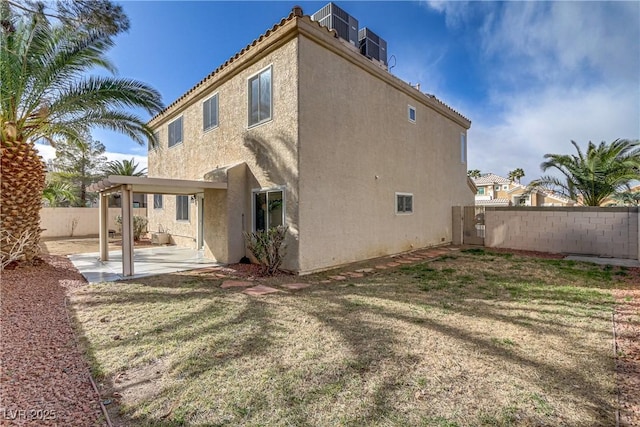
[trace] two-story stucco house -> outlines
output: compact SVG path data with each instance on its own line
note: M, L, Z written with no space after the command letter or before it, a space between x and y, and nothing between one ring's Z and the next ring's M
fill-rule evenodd
M247 254L243 232L282 224L288 226L287 250L283 268L302 274L356 261L452 242L452 205L472 205L474 199L467 182L466 145L470 121L434 97L423 93L389 73L379 61L372 61L350 43L338 37L336 32L320 25L295 6L291 14L232 57L150 121L159 143L149 151L149 177L222 182L226 188L209 188L193 195L149 195L149 230L168 229L176 244L203 248L205 255L225 263L237 262Z

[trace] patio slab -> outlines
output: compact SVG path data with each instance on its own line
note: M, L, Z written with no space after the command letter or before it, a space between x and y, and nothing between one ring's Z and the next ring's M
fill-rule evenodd
M165 246L154 248L143 248L134 250L134 276L122 276L122 251L109 251L109 261L100 261L98 252L71 255L67 256L89 283L108 282L133 279L162 274L172 273L223 265L215 261L204 257L203 252L193 249L170 246Z

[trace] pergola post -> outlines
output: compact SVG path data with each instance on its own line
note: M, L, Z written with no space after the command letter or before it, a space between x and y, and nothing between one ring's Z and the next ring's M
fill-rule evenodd
M99 231L100 261L109 261L108 244L108 195L101 192L99 195Z
M122 195L122 204L121 208L122 216L122 250L123 276L131 276L134 274L133 251L134 244L133 223L133 208L132 197L133 193L131 185L124 185L121 187Z

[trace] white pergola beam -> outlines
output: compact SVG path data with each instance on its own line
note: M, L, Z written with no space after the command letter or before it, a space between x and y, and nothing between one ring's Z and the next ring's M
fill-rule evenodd
M108 242L108 195L100 193L99 198L99 235L100 257L101 261L109 261Z
M122 216L122 250L123 276L131 276L134 274L133 251L134 244L133 225L133 192L130 185L122 185L122 204L121 208Z

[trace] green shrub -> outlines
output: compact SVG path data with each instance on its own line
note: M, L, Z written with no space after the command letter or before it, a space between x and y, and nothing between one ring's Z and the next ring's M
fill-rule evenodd
M147 231L146 228L149 220L145 217L139 216L133 216L133 225L134 241L140 241L141 235ZM117 215L115 219L116 224L122 228L122 219L121 215Z
M265 230L261 230L254 232L243 232L248 248L263 268L263 274L271 276L277 272L282 262L285 255L285 249L284 240L289 227L277 226Z

